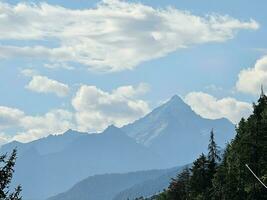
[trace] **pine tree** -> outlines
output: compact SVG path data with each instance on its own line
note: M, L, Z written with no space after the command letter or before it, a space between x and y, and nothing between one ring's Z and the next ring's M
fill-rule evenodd
M209 194L210 198L212 196L214 192L212 186L212 181L214 176L216 172L216 170L218 163L221 159L219 155L219 152L218 147L215 141L213 128L210 133L210 138L208 148L208 163L209 161L208 168L208 179L206 180L208 185Z
M205 200L208 199L208 187L209 185L207 181L209 177L208 171L208 167L209 163L205 155L202 153L199 158L195 161L194 162L192 167L191 170L192 175L190 179L191 197L193 199Z
M254 104L254 109L253 114L248 120L250 123L250 127L249 137L250 141L249 145L251 153L250 154L249 165L259 177L263 179L266 174L267 158L267 106L267 98L262 89L262 93L260 99L258 100L258 104ZM255 199L262 199L267 198L267 192L265 188L263 188L261 184L250 174L250 179L253 179L253 186L250 188L252 189L249 196Z
M190 172L187 166L180 174L178 174L176 178L173 178L169 186L168 190L169 200L187 200L189 199L190 185Z
M210 133L210 139L209 143L210 142L208 146L209 154L208 152L208 157L209 161L215 164L217 164L217 162L221 160L220 155L219 157L219 152L218 147L215 141L213 128Z
M215 174L217 165L218 163L221 159L219 155L219 152L218 147L215 141L214 134L214 132L212 128L210 135L210 139L208 147L209 152L208 153L209 167L208 165L209 169L210 175L212 178L214 174Z
M267 97L262 93L257 103L258 104L253 104L253 114L246 120L242 118L236 129L237 134L235 138L228 146L224 155L223 160L218 169L213 182L214 191L222 191L222 199L240 200L247 199L267 199L267 191L244 165L248 164L258 177L262 180L266 177L267 165Z
M6 154L1 156L0 157L0 200L21 200L20 194L21 190L21 188L19 185L16 189L15 187L15 191L11 193L9 191L9 186L12 179L16 158L17 152L18 151L14 150L13 151L9 158L8 159Z

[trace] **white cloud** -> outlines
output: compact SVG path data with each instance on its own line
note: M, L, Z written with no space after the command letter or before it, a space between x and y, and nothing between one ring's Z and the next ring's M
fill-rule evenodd
M246 102L242 102L230 97L222 98L223 99L218 99L206 93L200 92L192 92L188 94L187 94L185 98L185 102L190 105L195 112L204 117L207 118L211 119L226 118L233 122L234 123L238 123L242 117L246 118L247 117L252 113L252 105Z
M19 123L19 121L23 116L24 118L24 112L18 109L14 108L7 107L3 106L0 106L0 130L6 129L11 127Z
M267 87L267 55L256 61L258 62L256 62L254 67L242 70L239 74L238 76L238 80L236 84L236 89L239 91L246 93L255 95L259 95L261 86L262 84L266 89Z
M1 106L0 107L0 143L5 143L13 140L17 140L23 142L28 142L52 134L59 134L64 132L69 129L74 129L82 131L101 131L109 125L114 124L118 126L121 126L137 119L147 113L148 113L149 109L148 103L140 99L140 96L146 93L149 89L148 85L141 83L137 87L129 86L121 86L109 93L97 88L94 86L82 85L77 92L75 96L72 100L72 104L75 110L75 112L59 109L52 110L42 115L28 115L19 109ZM16 134L13 136L7 134L11 130Z
M148 90L148 86L145 84L141 84L137 87L129 86L120 87L113 91L109 93L102 90L93 86L85 85L81 86L76 95L72 100L72 104L76 111L76 117L78 129L85 131L98 131L102 130L107 126L111 124L115 124L117 126L121 126L137 119L145 114L149 111L149 107L146 102L138 98L138 96L144 94Z
M2 144L13 140L17 140L23 142L27 142L46 136L50 134L59 134L71 128L75 128L73 116L71 112L65 110L59 109L53 110L43 115L39 115L35 116L26 115L23 111L13 108L0 106L0 131L4 131L0 133L0 144ZM13 136L5 134L5 130L6 131L10 129L17 131L16 135Z
M161 57L178 49L209 42L222 42L233 38L238 30L245 29L256 29L260 26L256 21L252 20L244 22L229 16L216 15L216 14L205 16L196 16L189 12L178 10L174 8L158 9L138 3L133 3L116 0L104 0L95 8L90 8L81 10L77 10L46 4L48 3L34 4L21 3L14 5L4 3L0 3L0 40L21 40L30 41L36 45L26 46L15 46L14 43L0 46L0 57L7 58L17 56L44 59L48 59L52 62L66 62L73 61L85 65L90 69L101 71L116 71L128 69L132 69L142 62ZM54 43L53 47L40 45L42 40Z
M53 62L55 63L45 63L44 66L45 67L49 69L63 69L72 70L75 68L71 66L66 63L63 62L59 63Z
M33 76L32 79L26 87L28 89L36 92L43 93L53 93L60 97L63 97L68 95L69 91L69 86L60 82L48 78L44 76L36 75L38 76Z
M8 139L4 133L0 133L0 148L1 146L2 145L8 142L9 141L9 137Z
M19 125L24 131L20 132L11 139L26 142L41 138L50 134L60 134L71 128L74 128L75 126L73 123L73 115L71 112L64 110L60 109L56 109L49 112L41 116L26 116L21 119Z

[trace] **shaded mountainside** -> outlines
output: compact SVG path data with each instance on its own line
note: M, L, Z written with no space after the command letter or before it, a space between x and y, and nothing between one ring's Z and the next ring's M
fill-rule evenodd
M218 145L224 148L226 143L230 141L234 137L235 127L230 121L224 118L213 120L203 118L195 113L188 104L185 104L181 98L177 96L173 96L169 101L154 110L146 116L138 120L131 124L124 126L122 130L137 141L137 142L146 146L150 149L163 157L168 157L169 166L182 165L190 162L199 155L199 152L206 152L206 147L209 140L209 133L212 128L214 128Z
M97 200L120 200L133 199L140 196L150 196L163 190L170 182L170 178L175 176L183 167L176 167L176 168L161 170L153 170L134 172L122 174L108 174L92 176L85 179L81 181L76 184L69 190L65 192L50 198L47 200L90 200L88 199Z
M52 153L43 153L52 149L49 149L40 148L40 141L38 142L26 144L19 143L18 149L19 153L15 169L14 184L19 184L23 185L23 193L24 199L43 199L67 190L74 184L88 176L97 174L110 173L121 173L139 170L150 169L160 167L162 163L160 158L148 149L140 144L138 144L119 129L113 126L111 126L101 134L78 134L78 136L72 133L72 140L61 150L56 150ZM58 136L53 136L56 141L59 136L63 141L65 137L69 137L68 131L66 135ZM12 147L5 145L1 151L3 152L13 147L14 143L11 143ZM38 150L42 149L42 153ZM50 144L46 147L49 148Z
M124 200L126 199L133 200L137 198L142 196L145 197L149 197L159 193L163 191L169 184L172 178L173 178L185 168L187 166L182 166L184 167L179 167L171 168L161 175L152 179L147 180L141 183L136 184L133 186L118 193L112 200Z
M17 148L19 154L22 154L32 148L37 150L40 155L45 155L47 154L59 152L72 142L79 137L83 136L87 133L84 133L72 130L68 130L62 135L50 135L46 137L26 143L22 143L17 141L14 141L0 147L1 151L6 152L10 152L15 148Z

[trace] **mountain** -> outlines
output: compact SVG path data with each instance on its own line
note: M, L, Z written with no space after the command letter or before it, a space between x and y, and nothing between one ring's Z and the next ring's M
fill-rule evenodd
M167 170L159 176L152 178L136 184L131 187L124 190L116 194L112 199L113 200L124 200L128 199L130 200L134 200L139 197L143 196L144 197L150 197L161 192L165 189L168 188L170 182L172 178L176 177L186 166L190 168L190 164L185 166L179 167L175 167Z
M168 161L169 166L181 165L192 162L201 152L206 152L209 139L210 132L212 128L214 129L216 142L223 148L227 142L228 142L234 137L235 127L230 121L224 118L212 120L203 118L195 113L181 98L175 95L169 101L157 108L147 115L131 124L122 127L122 130L129 136L135 139L139 143L144 145L164 158L168 158L167 163Z
M14 180L14 184L21 184L23 187L23 195L24 199L34 199L32 200L44 199L67 190L75 183L91 175L107 173L121 173L140 170L156 168L162 165L161 159L155 154L145 147L137 143L116 127L110 126L102 134L83 134L72 131L69 131L62 135L58 136L51 136L29 143L11 143L2 147L1 152L11 149L18 144L18 148L19 154L15 169ZM56 147L58 143L59 147Z
M79 137L87 133L83 133L76 131L70 129L63 134L61 135L50 135L46 137L26 143L26 144L16 141L11 142L6 145L3 145L0 150L3 152L10 152L15 148L17 148L18 152L18 157L26 151L27 151L32 148L36 149L40 155L46 155L46 154L59 152L72 142Z
M48 199L50 200L72 200L76 199L83 200L87 200L91 199L96 200L111 200L116 194L137 184L160 176L168 170L150 170L148 171L144 171L127 173L123 174L122 173L116 174L108 174L91 176L75 184L72 188L65 192Z
M222 147L234 137L234 125L226 119L222 119L212 120L203 118L195 113L180 97L174 96L170 100L147 115L133 123L120 128L113 126L108 127L103 133L95 134L81 133L76 131L70 130L62 135L52 135L28 143L12 142L1 147L0 153L10 152L16 146L18 150L18 157L15 169L14 180L14 185L21 184L23 187L23 194L24 200L42 200L70 189L73 185L86 177L98 174L113 173L124 173L141 170L169 168L175 166L180 166L191 162L202 152L206 152L209 139L210 130L214 127L215 137L218 144Z
M70 189L63 193L57 195L48 199L49 200L77 200L75 199L84 200L120 200L133 199L137 197L144 196L150 196L163 190L169 183L171 178L177 176L175 175L185 167L176 167L171 169L151 170L134 172L121 174L108 174L91 176L81 181L76 184Z

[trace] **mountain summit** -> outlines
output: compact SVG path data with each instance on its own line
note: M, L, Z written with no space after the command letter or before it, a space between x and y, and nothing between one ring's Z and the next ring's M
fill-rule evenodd
M171 165L188 163L200 153L198 152L205 152L208 144L210 131L213 127L215 131L215 136L218 144L222 147L224 147L225 143L234 137L234 126L228 119L220 119L212 120L203 118L194 112L189 105L186 104L179 96L175 95L168 101L155 109L147 115L131 124L122 127L122 130L138 142L146 146L163 157L167 158L167 162Z
M159 107L152 111L153 114L158 113L156 114L161 116L159 117L165 117L167 116L173 118L178 118L182 117L184 121L186 116L190 121L194 118L198 117L198 115L192 110L190 106L183 101L182 98L177 95L174 95L171 99Z
M172 105L173 104L177 104L175 105L180 104L185 104L186 105L181 98L182 97L177 96L179 95L175 95L171 97L169 101L167 101L167 104Z

